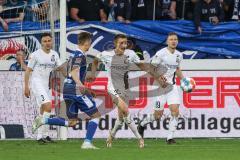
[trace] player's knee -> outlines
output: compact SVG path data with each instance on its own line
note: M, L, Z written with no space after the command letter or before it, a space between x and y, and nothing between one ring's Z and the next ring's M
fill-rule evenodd
M179 114L179 106L177 105L173 105L171 106L170 107L170 108L172 116L173 116L177 117Z
M95 118L93 119L92 119L88 122L93 122L97 124L99 123L99 118Z
M47 103L42 104L43 112L51 112L51 102L47 102Z
M175 110L174 110L171 112L172 116L177 117L179 116L179 110L177 109Z
M155 120L160 120L162 116L163 112L159 111L161 112L155 112L154 115Z
M129 113L128 116L124 117L124 121L127 125L128 124L132 123L131 117Z

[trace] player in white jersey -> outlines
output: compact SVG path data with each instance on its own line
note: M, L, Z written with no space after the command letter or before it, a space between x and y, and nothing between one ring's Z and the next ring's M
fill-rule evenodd
M30 88L37 102L37 104L40 108L40 116L46 117L46 118L50 117L51 109L51 102L52 98L49 88L49 78L51 71L55 68L60 65L60 61L58 53L53 50L52 49L52 36L48 33L44 33L41 37L41 44L42 48L32 53L29 60L27 69L25 73L25 86L24 93L26 97L30 97ZM37 140L41 143L52 142L52 141L48 134L48 126L41 126L38 130ZM30 76L31 74L31 83L29 83Z
M138 129L139 133L143 136L144 131L146 124L160 119L163 113L165 103L167 103L171 112L171 116L169 124L169 134L166 141L168 145L169 144L175 143L177 142L173 139L174 137L174 133L176 130L178 122L180 99L180 98L177 87L175 83L175 75L177 75L180 79L184 78L184 77L180 68L180 63L182 59L182 53L177 50L176 49L176 48L178 44L178 38L176 33L172 32L168 34L167 40L167 44L168 46L158 51L152 58L150 62L153 66L158 67L158 65L165 66L167 69L166 73L164 73L165 81L168 87L172 85L172 89L170 90L165 91L166 87L160 87L159 93L161 93L160 95L156 97L156 99L154 109L154 114L143 118L143 120L139 122Z
M130 64L135 64L142 70L147 70L147 67L141 62L139 58L134 51L126 49L127 45L127 38L124 34L119 34L115 36L114 41L115 49L110 51L104 51L96 56L98 57L94 61L92 67L92 74L91 78L95 78L95 74L99 61L103 62L107 71L109 80L108 81L108 93L112 96L113 102L117 105L118 109L118 117L116 121L114 126L110 132L110 134L107 140L107 147L111 147L113 138L115 137L117 130L121 128L124 122L127 124L139 141L139 147L142 148L144 147L144 141L138 132L136 127L134 123L131 119L128 109L128 99L127 93L125 87L124 79L126 74L129 70Z

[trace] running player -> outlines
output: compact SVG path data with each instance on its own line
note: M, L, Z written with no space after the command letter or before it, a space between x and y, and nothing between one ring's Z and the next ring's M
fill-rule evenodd
M165 103L167 103L171 112L171 116L169 124L169 133L166 141L168 145L169 144L177 143L174 139L174 133L176 130L178 122L180 99L180 98L177 87L175 83L175 75L176 75L181 79L185 78L184 77L180 68L180 63L182 59L182 53L177 50L176 49L176 48L178 44L178 37L176 33L172 32L168 34L167 39L167 44L168 46L160 50L152 57L151 62L150 62L153 66L158 67L158 65L163 65L167 67L167 72L163 75L165 78L167 83L173 86L173 89L169 91L165 91L165 88L160 87L159 93L163 93L157 97L156 98L156 102L154 108L154 114L143 118L140 122L138 126L138 130L141 136L143 137L144 135L144 131L146 124L160 119L163 113Z
M98 54L93 63L92 68L92 75L88 77L94 79L96 71L99 61L104 63L107 70L109 79L108 82L108 92L112 97L114 104L116 104L118 108L118 117L113 128L112 128L106 142L108 147L112 147L112 142L117 132L117 130L121 128L124 122L125 122L137 138L139 142L139 147L142 148L144 147L144 140L138 132L134 122L131 119L128 109L128 97L127 92L125 88L125 77L130 68L130 64L135 64L142 70L148 70L148 68L141 62L139 58L134 51L126 49L127 47L127 37L122 34L117 34L114 39L114 43L115 49L110 51L103 51L102 53Z

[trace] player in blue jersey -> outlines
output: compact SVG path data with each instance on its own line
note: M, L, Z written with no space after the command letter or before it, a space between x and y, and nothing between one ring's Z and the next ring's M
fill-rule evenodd
M87 66L85 53L87 52L91 45L91 34L90 34L86 32L83 32L79 34L78 41L78 49L71 55L70 56L70 60L69 60L67 69L68 75L64 83L64 87L63 96L66 103L67 111L67 116L71 119L76 119L77 121L77 116L78 110L80 110L88 115L91 119L88 123L87 130L87 132L85 140L82 146L82 148L89 148L96 149L96 148L91 142L92 140L98 125L99 118L101 115L96 106L96 104L93 98L94 95L92 91L84 86L85 78L87 70Z
M91 120L88 123L86 137L81 147L83 149L99 149L92 144L92 140L97 128L99 119L101 115L96 106L96 104L93 98L94 94L92 91L84 86L85 78L87 70L87 66L85 53L87 52L91 45L91 34L85 32L81 32L78 36L78 47L75 52L70 55L67 66L67 76L64 82L63 95L66 105L66 110L69 121L66 121L65 119L57 117L53 118L43 119L39 118L34 121L35 122L33 128L35 129L44 124L64 126L73 126L77 123L78 119L78 112L79 110L87 114Z

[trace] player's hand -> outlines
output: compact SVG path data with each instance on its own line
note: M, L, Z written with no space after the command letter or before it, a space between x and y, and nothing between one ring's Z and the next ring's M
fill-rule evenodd
M94 91L92 89L84 87L84 92L81 94L90 95L93 97L96 97L96 95Z
M93 82L96 78L96 76L92 74L87 74L85 79L86 79L87 82Z
M96 93L92 90L90 89L88 90L90 95L95 98L96 97Z
M30 91L29 87L25 87L24 92L25 97L29 98L30 96Z

